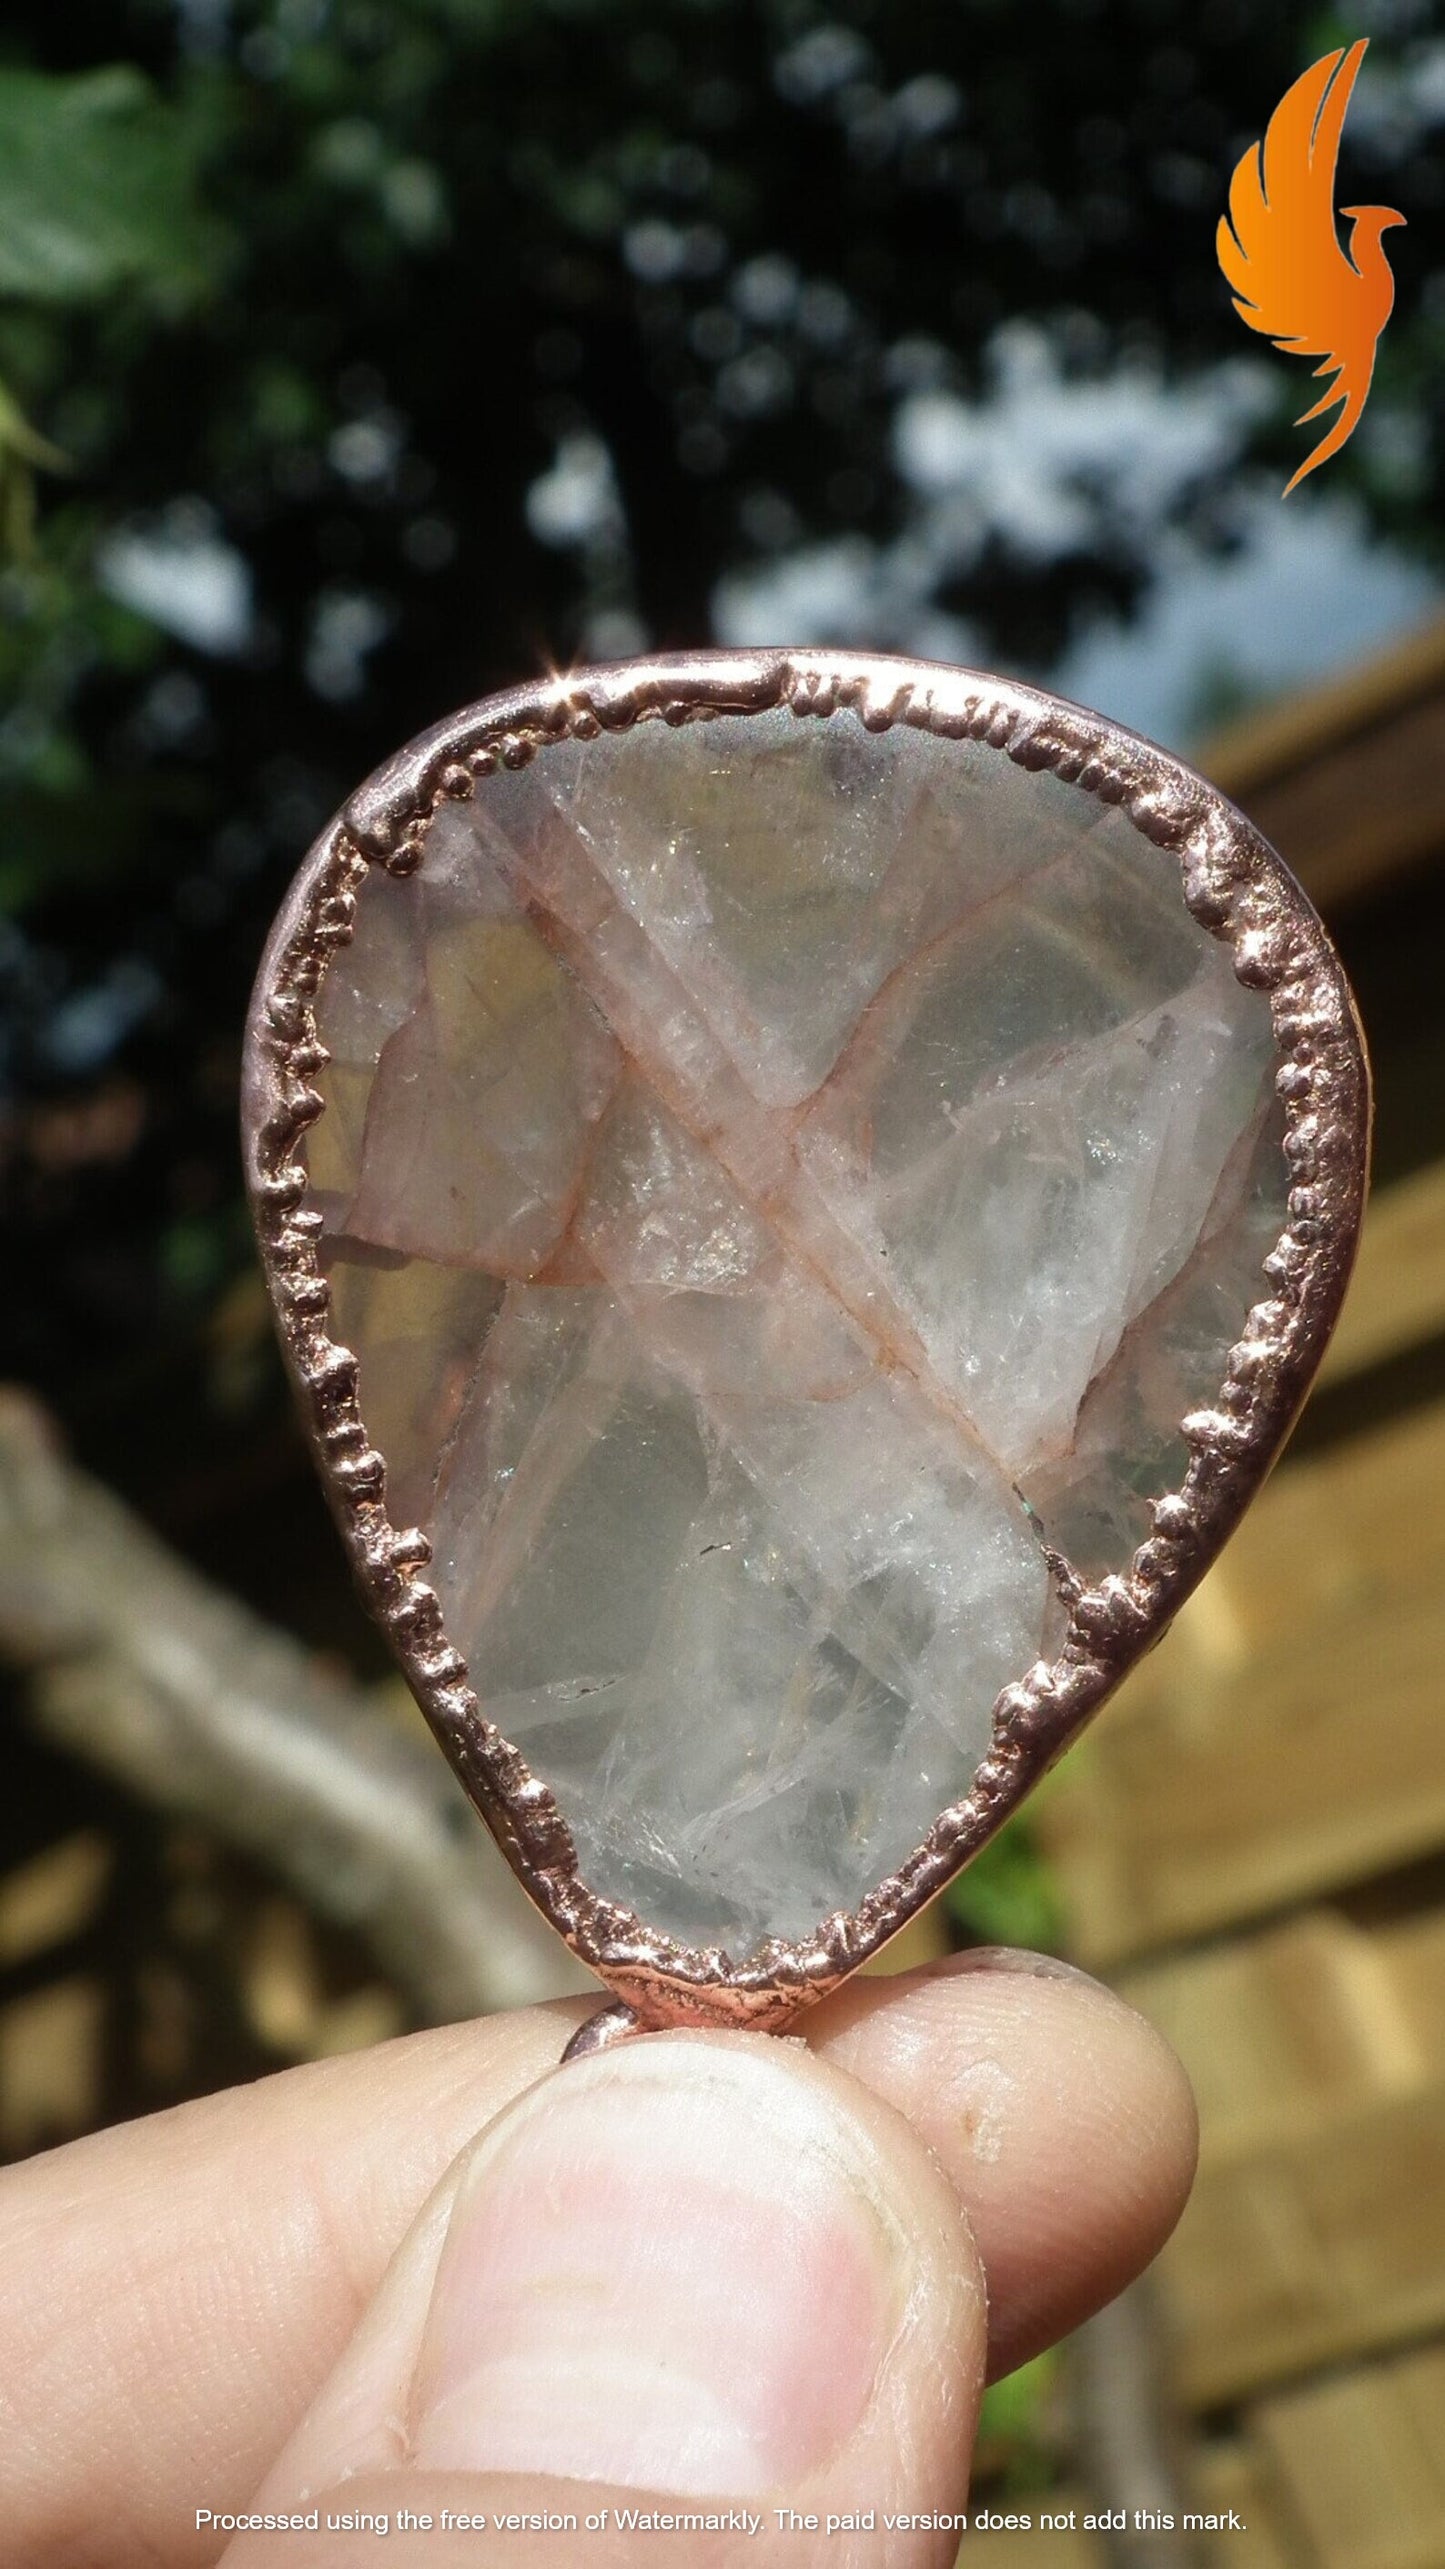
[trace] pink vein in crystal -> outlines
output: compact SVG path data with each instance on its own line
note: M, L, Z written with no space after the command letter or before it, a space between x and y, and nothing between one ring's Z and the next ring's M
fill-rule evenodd
M998 1691L1055 1644L1060 1621L1044 1539L1093 1577L1128 1564L1154 1496L1182 1472L1178 1420L1217 1386L1284 1210L1268 1008L1184 908L1176 868L1116 811L983 745L778 713L557 743L436 816L416 878L372 877L322 996L327 1110L309 1143L338 1333L360 1356L362 1412L388 1459L391 1512L427 1528L447 1623L490 1715L558 1796L591 1886L693 1945L803 1936L899 1865L974 1776Z

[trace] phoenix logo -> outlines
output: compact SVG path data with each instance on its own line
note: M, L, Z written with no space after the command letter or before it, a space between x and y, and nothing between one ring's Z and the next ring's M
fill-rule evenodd
M1307 424L1339 403L1339 415L1286 487L1286 497L1305 476L1342 449L1361 417L1372 379L1377 343L1394 303L1394 279L1380 239L1385 229L1405 221L1399 212L1381 206L1341 208L1352 229L1347 252L1339 245L1333 197L1343 119L1368 40L1361 41L1322 57L1292 85L1271 117L1262 145L1253 145L1238 162L1230 187L1229 215L1217 225L1217 255L1242 320L1287 353L1321 358L1314 374L1333 378L1326 392L1295 424Z

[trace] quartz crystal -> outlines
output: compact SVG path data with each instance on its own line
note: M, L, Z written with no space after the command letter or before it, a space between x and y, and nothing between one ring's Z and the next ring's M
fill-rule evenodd
M777 711L556 741L436 814L414 877L372 871L321 994L325 1111L307 1144L337 1337L358 1354L362 1416L388 1461L387 1511L429 1535L444 1619L486 1713L557 1796L587 1885L678 1940L743 1957L767 1936L802 1938L898 1868L975 1775L999 1690L1059 1646L1069 1582L1123 1569L1188 1462L1179 1421L1216 1392L1286 1212L1269 1006L1183 904L1178 867L1113 806L984 744Z

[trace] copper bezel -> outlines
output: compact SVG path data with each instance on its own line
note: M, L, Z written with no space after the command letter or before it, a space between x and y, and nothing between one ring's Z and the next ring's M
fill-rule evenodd
M778 2031L875 1953L992 1835L1176 1612L1238 1520L1289 1431L1336 1320L1356 1248L1368 1172L1369 1082L1363 1044L1344 972L1308 899L1250 823L1188 766L1155 745L1067 701L980 673L895 658L809 650L690 654L570 673L479 702L419 737L367 780L309 854L282 908L261 966L248 1029L244 1141L262 1259L302 1410L357 1579L440 1743L535 1901L572 1948L642 2025L731 2024ZM659 719L670 724L784 707L801 719L827 719L846 706L872 731L900 723L978 742L1117 805L1180 872L1182 899L1203 927L1231 944L1240 981L1269 995L1286 1117L1289 1223L1262 1269L1270 1294L1251 1308L1214 1404L1182 1422L1193 1459L1181 1488L1154 1502L1154 1531L1121 1574L1075 1596L1058 1659L1023 1672L995 1704L991 1745L966 1799L941 1814L915 1853L851 1914L830 1916L805 1942L772 1941L737 1963L718 1950L683 1949L582 1882L571 1835L549 1789L484 1717L423 1572L431 1548L421 1531L393 1526L385 1509L385 1464L362 1423L356 1356L329 1336L330 1296L316 1256L321 1217L308 1206L303 1136L324 1110L315 1008L331 953L348 938L370 868L407 876L423 862L427 822L440 804L484 791L488 773L524 765L546 744Z

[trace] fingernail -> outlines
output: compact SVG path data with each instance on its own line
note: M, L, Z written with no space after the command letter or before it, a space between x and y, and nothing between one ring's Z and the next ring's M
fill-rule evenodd
M548 2473L682 2495L746 2497L791 2484L839 2449L856 2429L909 2289L909 2245L888 2211L872 2143L808 2064L744 2042L656 2037L570 2064L517 2103L481 2142L451 2217L421 2351L414 2403L413 2459L426 2468Z
M971 1973L1004 1976L1022 1976L1084 1985L1109 1998L1115 1994L1086 1971L1056 1955L1020 1948L981 1946L949 1956L933 1968L937 1977L959 1976Z

